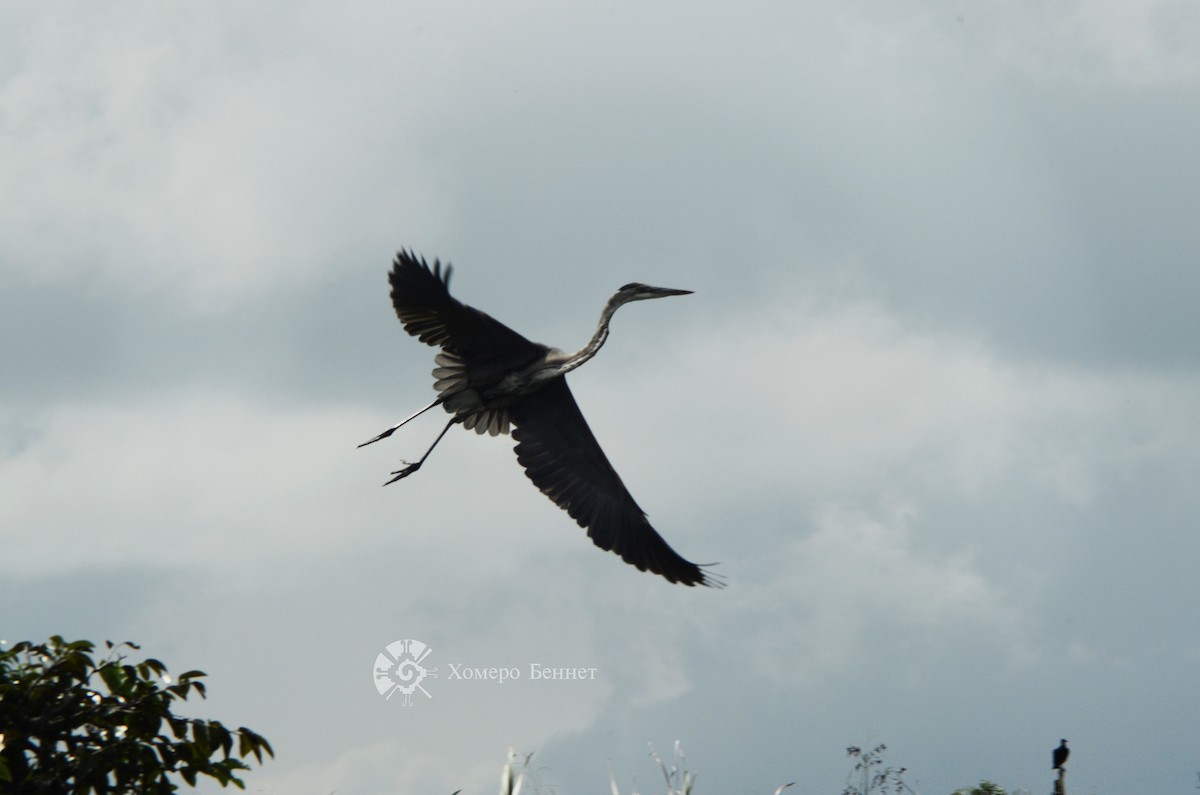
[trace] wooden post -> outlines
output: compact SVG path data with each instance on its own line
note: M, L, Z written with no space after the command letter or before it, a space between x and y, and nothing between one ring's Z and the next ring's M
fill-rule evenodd
M1066 795L1065 790L1065 775L1066 771L1064 767L1058 769L1058 776L1055 785L1054 795Z

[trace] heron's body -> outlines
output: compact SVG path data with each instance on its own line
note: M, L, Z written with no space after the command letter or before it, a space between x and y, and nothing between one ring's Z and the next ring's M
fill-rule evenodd
M596 442L566 383L565 375L594 356L607 339L609 324L617 308L630 301L685 294L690 291L656 288L634 283L623 286L605 305L595 335L574 355L529 340L484 313L455 300L447 291L451 268L435 260L432 266L410 252L400 251L389 276L393 306L406 331L423 342L440 348L433 373L438 397L432 403L364 444L376 442L434 406L441 405L453 416L421 460L395 472L390 483L414 473L453 424L494 436L512 431L518 460L534 484L587 530L595 545L612 551L641 570L649 570L677 583L715 585L712 575L678 555L651 526Z

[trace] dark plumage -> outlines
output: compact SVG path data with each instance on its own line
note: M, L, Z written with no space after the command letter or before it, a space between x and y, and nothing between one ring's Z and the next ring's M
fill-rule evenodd
M624 286L607 302L593 338L574 355L529 340L488 315L453 298L447 290L452 268L434 259L432 266L409 251L400 251L389 276L393 306L406 331L424 343L440 348L433 373L439 395L430 405L360 446L383 439L412 419L439 404L453 416L422 458L393 473L392 483L415 472L450 427L458 422L477 432L495 435L512 431L518 460L533 484L586 529L596 546L620 555L627 563L685 585L718 585L712 574L679 556L651 526L593 436L566 383L565 374L594 356L606 339L612 314L624 303L690 292L631 283Z
M1052 769L1063 769L1066 762L1070 754L1070 750L1067 746L1067 740L1062 739L1059 746L1054 749L1052 756Z

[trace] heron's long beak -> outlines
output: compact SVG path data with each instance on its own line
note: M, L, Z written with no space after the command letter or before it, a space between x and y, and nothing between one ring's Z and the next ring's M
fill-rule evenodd
M652 287L647 287L645 298L654 298L671 296L692 294L694 291L670 288Z

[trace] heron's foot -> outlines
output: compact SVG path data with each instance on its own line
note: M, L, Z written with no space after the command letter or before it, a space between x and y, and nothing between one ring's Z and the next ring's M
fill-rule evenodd
M384 484L385 486L395 482L417 471L422 466L421 462L414 463L410 463L402 461L401 463L407 465L400 470L394 471L391 473L394 477Z
M381 433L375 437L356 446L361 448L374 443L390 436L398 429L394 427Z

